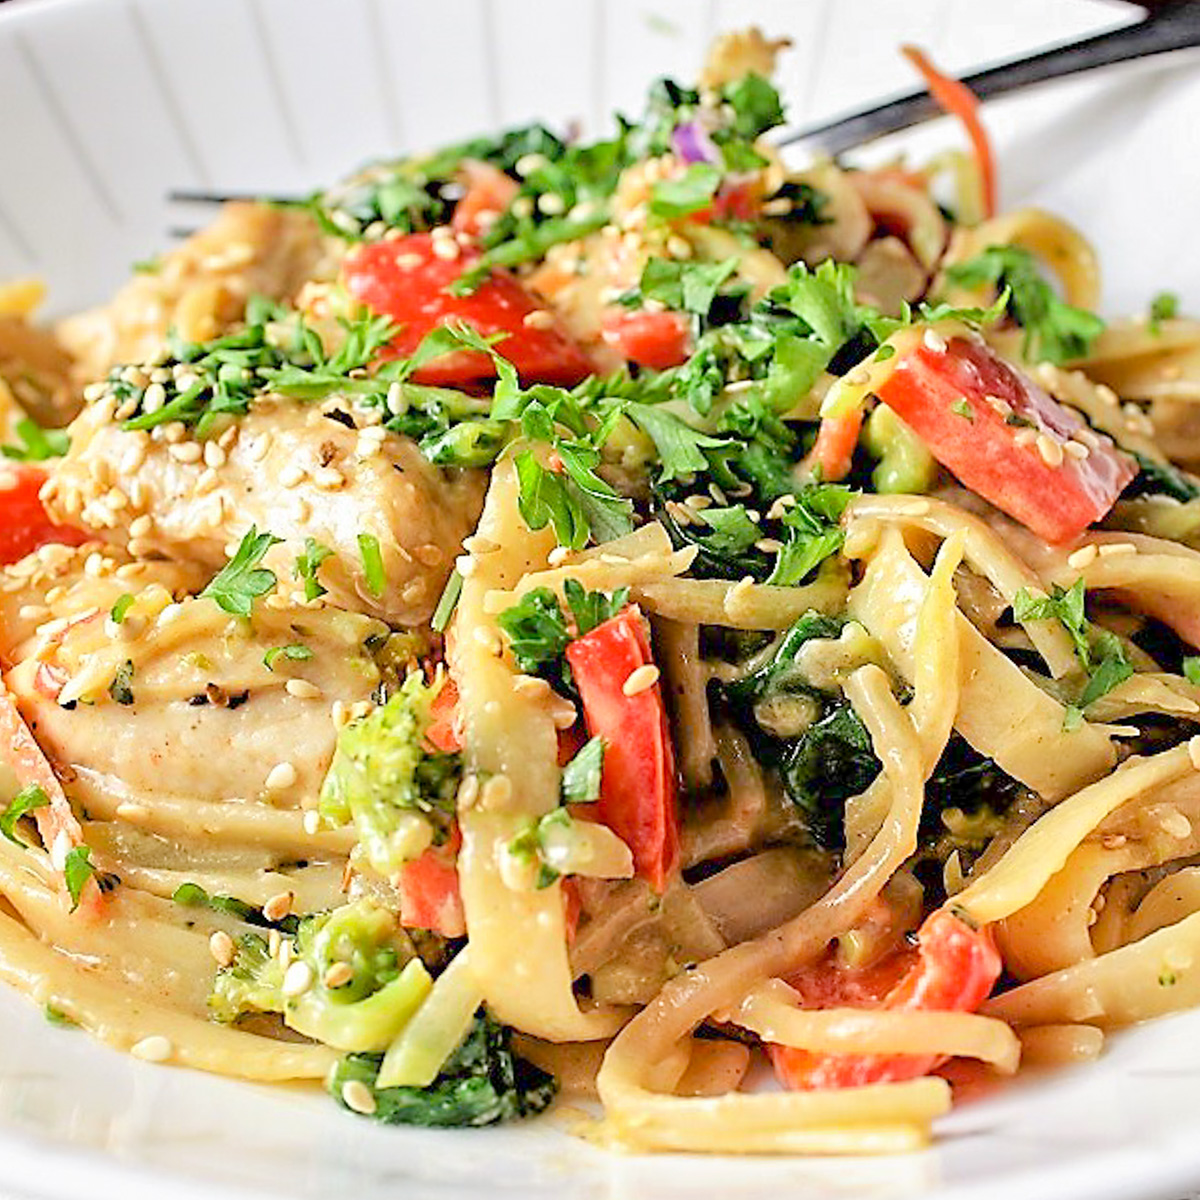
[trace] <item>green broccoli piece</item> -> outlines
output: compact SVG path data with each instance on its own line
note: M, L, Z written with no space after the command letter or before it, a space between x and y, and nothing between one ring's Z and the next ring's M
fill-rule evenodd
M546 1109L557 1091L556 1079L512 1052L511 1031L483 1011L477 1015L469 1035L428 1088L404 1087L374 1089L383 1056L376 1054L353 1054L338 1064L329 1081L330 1092L346 1108L344 1090L347 1083L359 1081L370 1090L375 1102L374 1118L386 1124L404 1124L431 1127L479 1127L533 1115Z
M265 938L258 934L245 934L236 940L236 955L232 963L218 971L208 1002L210 1014L220 1023L231 1023L245 1012L281 1012L284 968L279 958L271 955Z
M218 972L208 1003L213 1018L227 1024L246 1012L281 1012L285 1025L316 1040L349 1051L384 1050L424 1000L433 982L402 933L391 911L365 900L302 919L293 946L292 960L301 986L284 988L288 975L280 955L271 956L267 943L258 933L240 937L234 962Z
M347 725L339 735L336 751L322 788L319 810L323 818L337 824L355 823L362 852L373 869L387 876L447 835L461 771L460 755L435 753L425 748L425 735L431 723L431 709L441 685L427 685L419 672L412 672L391 699L370 716Z

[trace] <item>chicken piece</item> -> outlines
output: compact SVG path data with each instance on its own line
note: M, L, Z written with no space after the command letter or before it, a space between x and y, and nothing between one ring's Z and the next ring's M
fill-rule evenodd
M462 540L473 530L482 508L484 473L437 469L403 436L359 433L344 401L334 398L316 406L262 396L249 413L207 444L179 438L183 426L160 426L151 431L125 431L113 420L110 400L91 404L71 426L72 446L42 493L49 511L64 522L94 528L104 539L127 544L136 557L158 554L197 563L215 573L252 524L284 540L263 560L288 585L295 579L295 564L310 538L331 551L317 573L332 603L403 625L424 624L433 613ZM364 569L359 535L373 536L379 543L385 580L381 595L372 595Z
M17 648L4 681L70 795L93 819L121 819L171 836L200 821L213 836L252 836L261 824L261 841L292 837L304 846L300 807L314 805L333 752L338 729L330 714L336 704L346 711L366 711L382 676L373 654L388 634L381 622L325 605L294 607L280 597L258 602L249 619L232 617L207 598L177 600L158 580L137 589L118 623L108 614L131 581L116 574L85 576L47 605L53 618ZM171 568L146 564L151 575ZM292 656L276 647L304 647Z
M151 360L163 345L167 331L172 328L190 342L214 338L241 319L248 296L259 294L278 300L291 299L307 280L336 274L332 252L313 218L305 211L249 202L227 203L215 222L163 257L156 269L135 276L105 305L61 321L56 329L60 342L76 358L76 379L82 384L103 378L114 364Z

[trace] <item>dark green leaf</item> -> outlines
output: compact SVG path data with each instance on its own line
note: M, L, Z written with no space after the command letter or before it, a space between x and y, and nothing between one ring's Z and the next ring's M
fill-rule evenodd
M199 598L210 598L225 611L234 615L248 617L251 613L254 600L273 590L277 581L274 572L257 566L269 549L282 540L267 532L259 534L253 524L243 538L233 557L199 594Z
M16 833L17 822L24 816L39 808L48 806L50 802L44 790L36 785L30 785L19 791L0 816L0 833L14 844L22 846L26 844Z
M737 556L743 554L753 546L755 542L764 536L760 526L750 519L744 504L730 507L702 509L694 511L693 516L700 520L712 530L711 534L699 536L697 540L713 553L722 556Z
M18 446L4 445L0 450L6 458L21 461L41 461L65 455L70 448L70 437L66 430L44 429L34 420L23 417L16 422L16 433L22 444Z
M90 861L90 848L85 845L78 845L69 850L66 856L63 869L64 879L72 902L71 912L78 908L84 886L97 872L95 867Z
M677 218L689 215L710 205L722 180L722 171L709 163L695 163L688 166L684 174L677 178L657 181L652 187L648 208L653 215L666 218Z
M629 598L629 588L621 588L611 595L597 591L586 591L576 579L567 579L563 586L566 599L575 623L575 636L580 637L616 615L627 606Z

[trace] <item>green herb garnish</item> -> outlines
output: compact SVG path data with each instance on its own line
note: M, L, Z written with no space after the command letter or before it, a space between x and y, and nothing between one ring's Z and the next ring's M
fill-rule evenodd
M274 571L257 566L271 547L282 540L267 532L260 534L253 524L243 538L233 557L199 594L199 598L210 598L229 614L250 617L254 600L272 591L278 582Z

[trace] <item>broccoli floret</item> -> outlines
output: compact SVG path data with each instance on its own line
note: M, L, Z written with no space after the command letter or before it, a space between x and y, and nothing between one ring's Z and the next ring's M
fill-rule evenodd
M384 1050L431 990L431 979L421 960L414 957L391 912L369 901L359 901L330 912L303 918L294 941L291 961L308 969L299 971L305 986L285 989L286 972L281 955L270 955L267 941L255 933L240 937L234 962L218 972L208 1004L214 1018L227 1024L245 1012L277 1012L291 1029L340 1049L353 1051Z
M279 958L271 955L265 938L258 934L245 934L236 941L236 956L232 963L218 971L208 1000L209 1010L215 1020L229 1024L245 1012L282 1012L282 987L284 968Z
M374 1118L388 1124L405 1124L432 1127L478 1127L533 1115L546 1109L557 1091L556 1079L512 1052L510 1030L483 1012L477 1015L469 1035L428 1088L404 1087L374 1089L383 1056L375 1054L352 1054L342 1061L332 1074L329 1085L333 1096L346 1108L343 1092L347 1082L358 1081L370 1088L375 1101Z
M347 725L339 735L336 751L322 788L320 803L321 817L337 824L355 823L362 852L372 868L387 876L447 835L461 770L461 756L428 751L424 739L431 722L431 709L441 684L427 685L419 672L412 672L394 696L370 716Z

